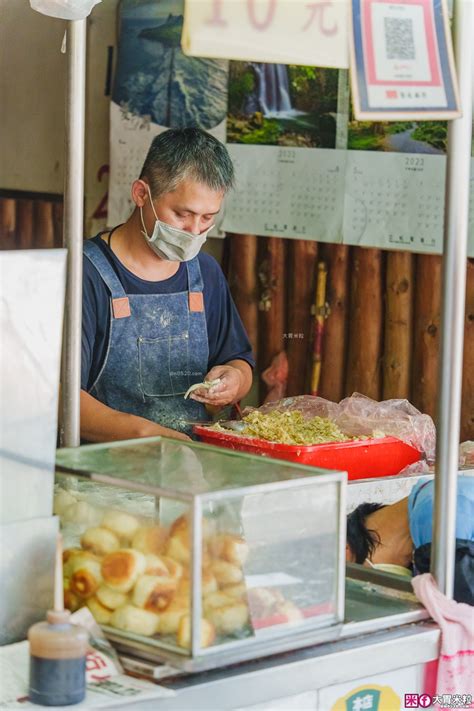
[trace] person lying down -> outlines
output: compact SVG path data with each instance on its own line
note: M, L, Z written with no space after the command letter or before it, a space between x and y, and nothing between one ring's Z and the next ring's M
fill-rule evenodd
M346 557L347 561L366 565L390 572L409 575L416 575L430 571L433 519L434 480L422 480L414 486L409 496L393 504L387 505L379 503L362 503L347 516L347 534ZM474 476L459 476L457 496L455 575L454 584L454 600L474 605Z

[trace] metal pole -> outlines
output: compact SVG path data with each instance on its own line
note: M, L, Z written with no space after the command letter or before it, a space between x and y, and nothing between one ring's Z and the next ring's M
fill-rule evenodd
M470 0L454 0L454 37L455 59L458 75L461 105L463 116L449 123L448 138L444 233L443 296L441 330L441 354L439 379L438 424L435 488L435 502L431 569L441 591L451 599L453 595L455 551L456 505L459 447L466 276L471 141L472 135L472 91L473 69L474 3Z
M82 260L83 238L85 117L86 53L86 19L68 22L67 37L67 54L68 58L66 122L66 156L64 202L64 223L63 242L68 251L67 266L66 303L63 348L61 442L61 446L78 446L80 442L80 394L82 295Z

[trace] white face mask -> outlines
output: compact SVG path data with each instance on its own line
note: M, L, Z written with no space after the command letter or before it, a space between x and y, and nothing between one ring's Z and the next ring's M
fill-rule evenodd
M411 572L408 568L395 564L391 564L385 563L373 564L367 557L365 561L369 564L369 566L380 571L400 575L409 577L413 577Z
M150 197L150 203L156 219L153 231L151 238L147 233L143 218L143 212L140 206L140 217L143 228L141 232L146 240L149 247L161 258L165 260L182 262L191 260L196 257L207 238L207 235L214 225L212 225L206 230L198 235L173 227L159 220L154 207L149 186L147 185L148 192Z

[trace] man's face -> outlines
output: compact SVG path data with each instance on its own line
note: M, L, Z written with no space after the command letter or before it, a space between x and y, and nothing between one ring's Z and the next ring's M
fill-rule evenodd
M153 201L157 216L161 221L179 229L198 235L212 226L221 207L224 195L223 191L216 191L203 184L190 179L184 179L174 191L165 194ZM154 216L150 205L144 207L144 217L146 212L146 224L149 234L153 232Z

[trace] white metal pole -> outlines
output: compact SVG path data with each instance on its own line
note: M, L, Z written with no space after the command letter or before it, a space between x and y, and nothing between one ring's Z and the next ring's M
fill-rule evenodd
M86 19L68 22L67 37L67 55L68 59L66 119L66 152L64 206L64 223L63 242L68 251L67 266L66 304L63 349L61 441L62 446L78 446L80 442L80 390L81 346L82 296L82 259L83 237L85 117L86 55Z
M470 0L454 0L454 46L462 112L462 117L449 123L448 138L444 235L443 288L441 331L441 354L439 379L438 422L435 486L435 503L431 568L440 590L452 599L454 580L456 508L460 426L465 303L471 142L472 136L472 103L474 24L474 2Z

